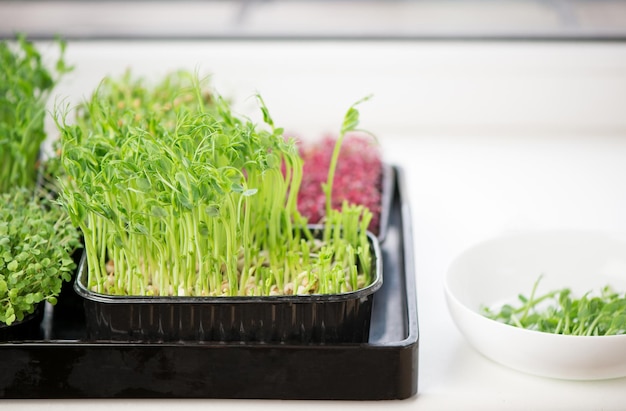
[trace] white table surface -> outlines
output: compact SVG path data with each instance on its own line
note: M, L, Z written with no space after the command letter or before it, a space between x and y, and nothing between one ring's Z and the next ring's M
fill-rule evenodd
M626 230L626 44L573 43L325 42L74 42L69 44L67 58L77 68L57 89L58 96L71 104L89 93L104 74L119 74L128 66L138 74L153 76L181 67L213 74L214 84L223 95L233 98L240 112L255 116L253 94L260 91L277 123L310 138L338 129L345 109L353 102L370 93L375 97L361 107L362 126L378 134L387 161L402 167L406 174L413 220L420 336L418 395L403 401L367 402L224 400L88 400L1 401L1 409L22 410L38 407L42 410L164 410L168 409L291 410L407 409L436 410L623 410L626 406L626 378L605 381L581 382L548 379L522 374L494 363L474 351L455 328L446 309L441 282L450 261L470 244L509 230L562 227ZM55 49L46 43L41 45L52 55Z

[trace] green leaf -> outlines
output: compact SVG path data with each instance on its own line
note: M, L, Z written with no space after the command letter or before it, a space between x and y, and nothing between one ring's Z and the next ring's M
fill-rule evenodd
M145 193L149 192L151 188L151 184L149 180L145 178L137 178L136 180L137 188L141 191Z
M169 215L167 211L163 208L159 206L153 206L151 209L152 216L159 218L164 218L168 216Z
M216 205L210 205L205 208L205 213L210 217L215 217L219 216L219 207Z
M352 105L345 114L343 123L341 129L341 134L344 135L349 132L356 130L359 124L360 118L360 114L356 107L360 104L370 99L371 95L363 98Z
M198 226L200 236L205 237L206 237L210 234L209 229L207 225L203 220L201 223L200 221L199 228Z
M10 271L14 272L18 270L19 264L17 260L13 260L7 264L7 269Z
M244 192L244 188L241 184L233 183L231 186L231 190L234 192L238 193L242 193Z
M134 232L144 235L149 235L149 231L147 227L144 225L140 223L137 223L133 224L132 228Z

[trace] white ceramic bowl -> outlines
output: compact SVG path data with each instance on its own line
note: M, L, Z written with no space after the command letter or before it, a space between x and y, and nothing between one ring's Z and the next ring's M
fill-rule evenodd
M626 335L606 336L579 336L559 335L522 329L489 319L480 314L481 305L489 306L504 302L515 302L519 293L529 296L533 283L543 274L537 293L568 287L577 297L590 290L598 290L608 283L622 294L626 289L626 239L607 233L583 231L542 231L511 234L483 242L470 248L455 259L447 272L444 289L450 313L455 323L471 345L486 357L511 368L528 373L547 377L578 380L590 380L626 377Z

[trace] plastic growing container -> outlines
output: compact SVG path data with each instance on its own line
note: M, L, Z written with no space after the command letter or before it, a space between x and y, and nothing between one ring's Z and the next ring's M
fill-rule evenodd
M74 288L83 299L86 321L87 334L91 340L109 340L153 342L168 341L197 341L297 343L332 343L345 342L360 343L368 341L373 299L376 291L382 286L382 265L379 241L374 235L367 232L373 259L372 283L368 286L352 292L336 294L262 296L256 297L174 297L113 296L94 292L85 287L87 272L86 258L82 258Z
M37 305L32 313L25 315L23 319L19 321L16 321L10 325L6 325L5 323L0 323L0 341L30 340L40 338L41 332L41 324L44 314L44 303L42 302Z

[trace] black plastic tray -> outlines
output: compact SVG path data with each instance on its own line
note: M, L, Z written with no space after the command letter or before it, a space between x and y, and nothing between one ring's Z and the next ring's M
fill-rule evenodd
M65 304L59 307L47 306L39 339L0 343L0 398L219 398L380 400L409 398L417 392L418 370L418 325L410 210L407 203L405 178L401 169L394 166L395 182L394 194L385 238L381 245L384 281L374 300L369 341L365 343L316 344L212 343L138 343L87 341L82 307Z

